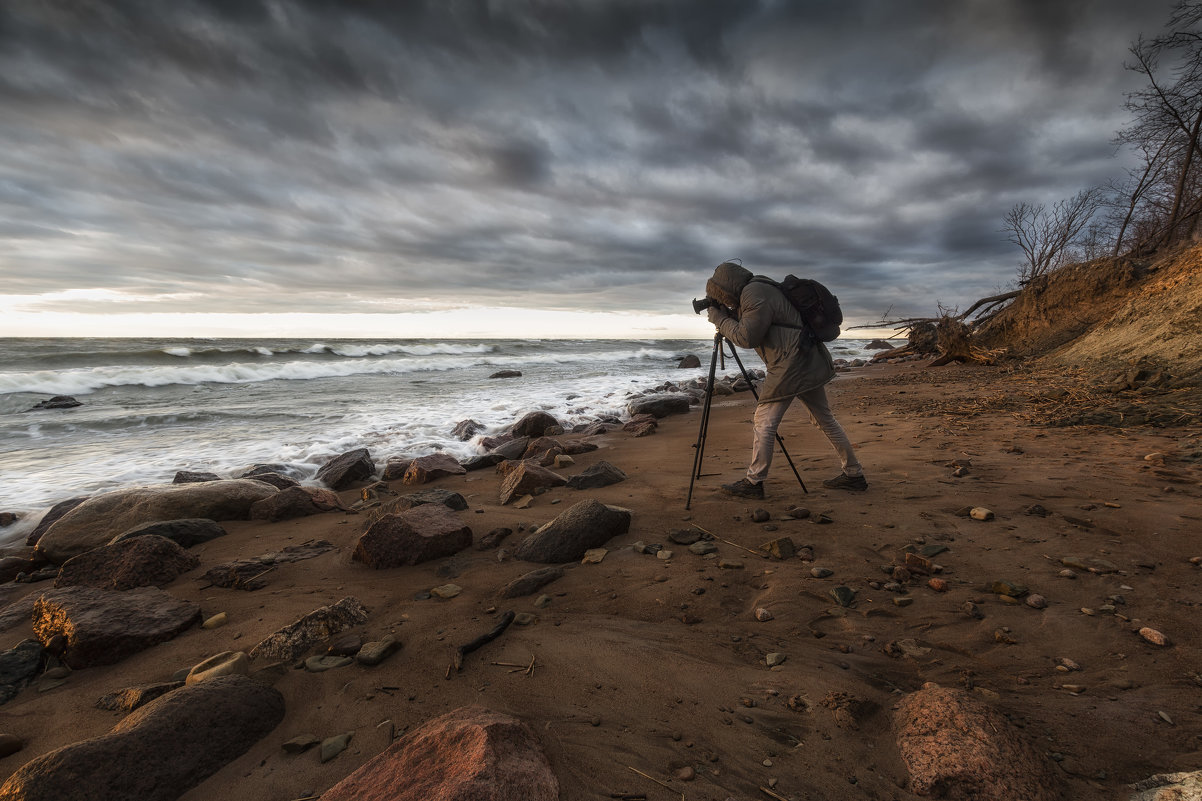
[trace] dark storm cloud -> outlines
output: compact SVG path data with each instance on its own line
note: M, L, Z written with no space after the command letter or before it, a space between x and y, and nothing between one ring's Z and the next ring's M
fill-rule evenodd
M890 304L902 314L930 312L936 301L963 305L1011 280L1019 257L997 229L1015 201L1054 202L1123 172L1110 143L1134 77L1121 67L1130 40L1159 31L1171 2L999 0L831 1L668 0L360 3L216 0L76 2L17 0L0 5L0 265L7 292L32 294L88 287L167 296L160 309L213 311L350 311L465 302L589 309L683 311L717 262L737 255L757 273L805 272L829 282L857 321L876 319Z

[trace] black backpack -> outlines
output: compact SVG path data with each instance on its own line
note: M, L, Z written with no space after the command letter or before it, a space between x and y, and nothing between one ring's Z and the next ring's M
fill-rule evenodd
M804 327L794 326L782 323L773 323L782 327L795 328L802 328L809 331L812 336L823 342L831 342L839 336L843 315L837 299L824 285L815 280L798 278L789 274L781 283L762 276L756 276L751 280L771 284L780 290L800 314L805 323Z

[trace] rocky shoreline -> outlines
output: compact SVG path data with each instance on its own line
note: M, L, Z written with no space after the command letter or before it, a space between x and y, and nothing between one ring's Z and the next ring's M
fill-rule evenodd
M232 479L181 472L176 483L73 500L51 509L26 546L0 559L0 624L10 647L0 655L0 766L7 768L0 798L428 798L476 787L482 798L666 797L687 791L689 798L927 797L949 789L971 798L1146 798L1148 776L1199 769L1202 723L1195 709L1202 678L1187 669L1200 654L1188 592L1202 559L1187 550L1196 529L1199 468L1189 430L1102 432L1036 428L988 407L957 415L938 403L952 392L990 397L1015 386L1013 376L954 366L936 374L898 363L874 366L831 389L838 409L871 470L863 496L814 490L834 461L799 414L784 430L812 491L804 495L783 468L770 477L769 498L756 509L713 492L719 480L704 472L693 511L683 510L702 386L670 383L630 403L628 418L566 430L543 412L527 414L465 464L438 453L378 465L367 447L349 451L323 466L320 486L305 486L269 464ZM744 458L751 407L744 382L731 377L716 386L707 463L734 478Z

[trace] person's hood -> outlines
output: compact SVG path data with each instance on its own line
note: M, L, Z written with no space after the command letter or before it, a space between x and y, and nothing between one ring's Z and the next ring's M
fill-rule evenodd
M737 263L731 262L724 262L716 268L712 277L706 283L706 295L718 301L725 306L734 310L738 309L740 296L743 289L752 278L752 273Z

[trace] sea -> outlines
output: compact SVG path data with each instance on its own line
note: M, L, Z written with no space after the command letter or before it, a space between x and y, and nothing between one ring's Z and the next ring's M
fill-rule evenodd
M178 470L206 471L233 478L257 463L287 464L289 473L305 482L332 456L366 446L379 466L392 457L413 457L441 450L461 459L478 454L480 435L464 443L451 434L457 422L470 418L484 426L483 435L499 433L528 411L546 410L568 427L607 416L624 417L629 398L670 381L678 383L707 375L714 340L478 340L148 339L0 339L0 511L20 514L20 522L0 530L0 544L22 538L49 506L69 498L140 485L170 483ZM830 345L833 357L849 360L869 357L868 340L839 340ZM41 401L63 395L75 397L82 405L65 409L33 409ZM763 366L753 351L739 351L747 369ZM677 368L680 358L698 355L701 368ZM522 372L518 378L489 378L502 369ZM727 359L725 374L738 371L734 362Z

